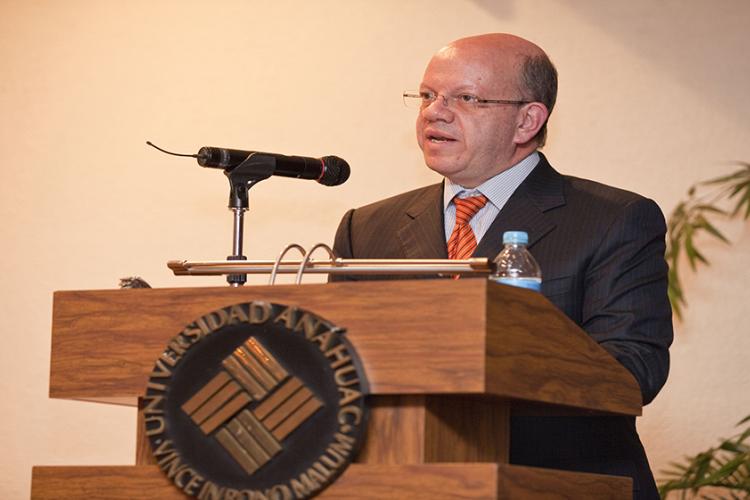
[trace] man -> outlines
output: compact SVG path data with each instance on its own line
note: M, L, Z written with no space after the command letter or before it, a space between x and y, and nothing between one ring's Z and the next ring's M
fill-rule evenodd
M650 402L665 383L669 364L668 348L672 339L671 311L667 297L667 267L664 260L665 221L656 203L638 195L586 180L559 175L537 149L544 144L547 120L556 100L557 74L545 53L538 46L510 34L489 34L457 40L439 51L427 66L419 91L404 97L418 102L417 139L428 167L446 177L444 183L419 189L347 212L337 232L334 248L339 257L351 258L464 258L461 254L492 258L502 249L502 233L508 229L528 232L529 248L543 271L542 293L627 368L640 384L644 405ZM635 428L633 417L514 417L511 422L511 463L629 476L633 478L635 498L658 498L652 474Z

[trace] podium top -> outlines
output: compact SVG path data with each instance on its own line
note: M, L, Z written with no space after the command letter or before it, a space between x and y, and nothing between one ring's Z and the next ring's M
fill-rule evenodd
M91 400L134 405L143 392L154 362L172 337L201 315L232 304L257 300L292 305L306 309L344 328L362 360L369 381L371 394L472 394L617 414L640 415L642 395L633 376L543 296L531 291L490 283L485 279L376 281L307 285L76 291L59 291L54 294L50 388L50 398Z

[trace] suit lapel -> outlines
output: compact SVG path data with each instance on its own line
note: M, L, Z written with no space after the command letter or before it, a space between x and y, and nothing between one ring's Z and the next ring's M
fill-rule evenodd
M555 224L545 215L546 211L565 204L563 185L563 177L551 167L544 156L540 152L540 162L517 189L500 212L480 242L473 256L493 258L502 248L502 236L504 232L513 230L526 231L529 236L529 248L555 228Z
M447 251L444 230L444 221L442 201L443 185L442 183L426 187L418 198L410 205L405 210L406 223L398 229L397 234L407 258L447 258Z
M505 231L519 230L528 232L530 248L555 228L555 225L544 212L565 204L563 177L549 165L544 155L540 153L540 162L512 195L481 240L473 256L493 258L502 248L502 236ZM406 258L447 258L447 252L444 229L444 216L442 200L443 183L427 186L418 198L405 209L406 222L396 231Z

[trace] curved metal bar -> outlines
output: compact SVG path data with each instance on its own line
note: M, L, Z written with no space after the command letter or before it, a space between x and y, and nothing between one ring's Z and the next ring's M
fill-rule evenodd
M305 256L298 269L297 275L295 283L297 285L301 284L302 277L304 273L305 268L309 262L312 255L316 249L320 248L324 248L328 253L332 263L336 262L335 261L336 257L331 247L324 243L318 243L313 246Z
M275 261L270 275L269 281L268 285L274 285L278 270L282 260L286 253L292 249L296 249L300 251L302 257L306 257L306 250L300 245L295 243L291 243L284 248Z

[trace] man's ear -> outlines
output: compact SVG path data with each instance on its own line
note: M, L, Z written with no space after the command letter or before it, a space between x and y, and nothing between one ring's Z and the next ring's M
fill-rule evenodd
M532 140L547 120L549 113L545 105L539 102L532 102L522 106L519 112L516 131L514 141L517 144L525 144Z

